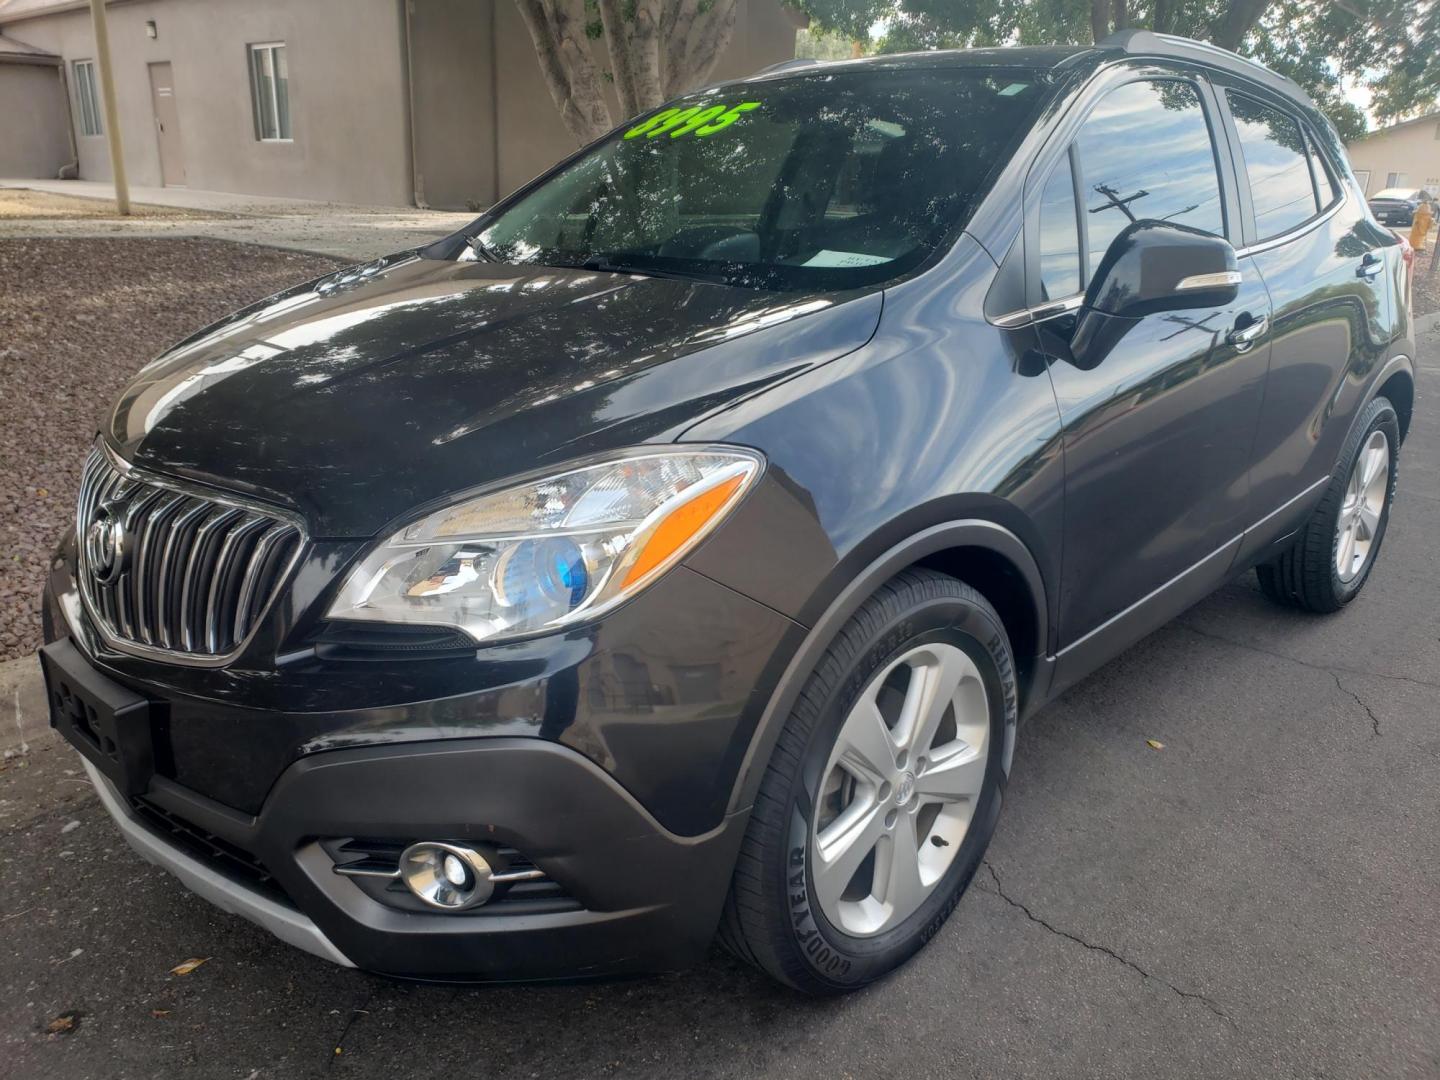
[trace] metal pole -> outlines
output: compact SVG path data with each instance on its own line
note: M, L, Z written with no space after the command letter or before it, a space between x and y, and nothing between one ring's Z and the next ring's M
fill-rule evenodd
M114 88L104 0L90 0L90 4L103 102L106 132L118 213L124 217L130 214L130 202Z

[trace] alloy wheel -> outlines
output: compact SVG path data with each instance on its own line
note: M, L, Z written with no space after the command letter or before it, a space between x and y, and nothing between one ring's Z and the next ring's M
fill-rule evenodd
M984 784L990 734L989 702L979 669L966 651L948 643L931 643L908 650L872 679L844 720L823 774L811 837L812 875L818 904L832 925L855 937L873 936L901 923L918 909L951 866L965 836Z
M1336 572L1341 582L1348 583L1356 578L1370 559L1388 493L1390 456L1388 439L1383 431L1377 430L1368 438L1355 461L1339 513L1335 554Z

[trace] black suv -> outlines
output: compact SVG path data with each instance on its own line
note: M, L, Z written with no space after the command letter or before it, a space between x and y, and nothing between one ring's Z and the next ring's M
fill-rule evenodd
M714 937L784 982L816 993L851 989L894 969L935 932L974 875L999 814L1020 719L1229 578L1254 567L1272 599L1315 612L1340 610L1366 582L1382 541L1415 386L1404 249L1368 212L1334 129L1294 85L1262 68L1197 43L1132 31L1094 48L1014 48L788 67L686 96L584 149L454 236L269 297L185 341L143 369L107 418L84 472L75 531L59 548L44 600L52 712L129 842L205 897L328 959L394 975L453 980L571 977L676 968L700 957Z

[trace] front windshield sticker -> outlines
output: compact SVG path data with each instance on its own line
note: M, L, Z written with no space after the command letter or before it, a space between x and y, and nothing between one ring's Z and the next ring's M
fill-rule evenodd
M676 108L664 109L626 131L623 138L632 139L643 135L651 139L667 133L673 139L692 133L697 137L710 136L730 126L743 114L760 107L760 102L748 101L731 106L717 105L705 107L697 106L682 109Z
M801 265L808 267L861 267L877 265L891 261L888 257L856 252L849 252L823 249Z

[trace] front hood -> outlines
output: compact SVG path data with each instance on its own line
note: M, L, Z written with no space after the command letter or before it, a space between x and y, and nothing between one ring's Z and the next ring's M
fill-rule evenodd
M288 505L306 517L314 536L368 537L422 504L547 464L639 442L672 438L697 418L734 399L857 348L875 332L881 303L880 293L844 298L758 291L711 284L544 267L444 261L404 254L379 262L361 273L339 274L260 302L182 343L141 371L119 399L107 424L110 441L134 463Z

